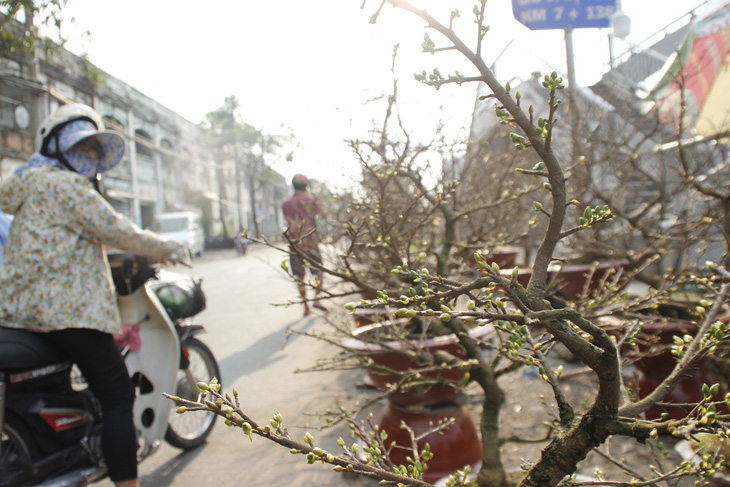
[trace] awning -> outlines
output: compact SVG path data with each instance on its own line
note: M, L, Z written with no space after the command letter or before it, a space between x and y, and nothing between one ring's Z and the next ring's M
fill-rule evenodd
M709 137L728 132L730 128L730 75L728 64L730 49L730 0L711 0L702 14L693 20L688 33L678 50L678 54L660 81L652 91L651 96L657 100L657 105L661 121L675 126L678 122L682 108L680 86L684 84L685 107L684 120L686 127L694 128L698 134Z

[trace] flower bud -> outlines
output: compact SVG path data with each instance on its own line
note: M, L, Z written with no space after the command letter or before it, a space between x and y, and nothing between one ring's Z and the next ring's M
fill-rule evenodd
M252 441L252 433L253 429L251 425L247 422L244 422L241 426L243 433L249 437L250 441Z

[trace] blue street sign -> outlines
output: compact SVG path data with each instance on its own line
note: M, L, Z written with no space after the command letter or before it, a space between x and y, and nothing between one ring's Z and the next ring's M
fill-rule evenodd
M590 28L604 28L609 27L611 18L616 11L616 0L512 0L513 14L516 19L531 30Z

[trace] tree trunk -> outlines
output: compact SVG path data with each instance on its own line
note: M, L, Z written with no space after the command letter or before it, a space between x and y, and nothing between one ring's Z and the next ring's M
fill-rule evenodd
M495 382L493 387L485 388L485 396L481 418L480 429L483 450L482 457L482 466L478 474L477 483L479 487L502 487L506 486L506 477L503 465L501 461L499 449L499 413L503 399L503 392L497 387Z
M563 437L553 440L542 452L540 459L532 468L525 479L521 482L520 487L551 487L555 486L566 477L576 472L578 463L585 459L586 455L596 447L605 442L607 435L596 432L593 425L597 418L590 411Z

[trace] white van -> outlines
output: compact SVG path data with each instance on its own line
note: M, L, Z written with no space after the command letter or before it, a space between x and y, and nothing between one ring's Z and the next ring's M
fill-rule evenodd
M195 256L202 256L204 251L204 234L202 226L202 218L200 214L192 211L164 213L156 215L152 227L153 231L166 238L183 243Z

